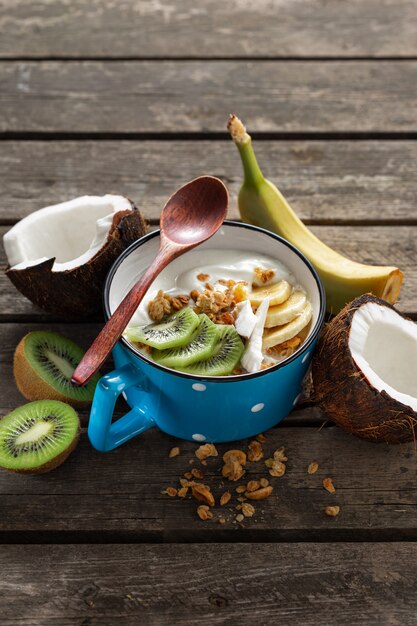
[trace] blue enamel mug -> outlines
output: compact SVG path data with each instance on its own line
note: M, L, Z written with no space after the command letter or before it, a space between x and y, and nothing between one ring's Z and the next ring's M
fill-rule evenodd
M325 316L325 296L323 287L315 269L299 250L279 236L254 226L227 220L219 231L198 249L245 250L249 253L267 255L283 263L305 289L313 308L313 317L308 336L299 349L291 356L272 367L255 373L221 377L204 377L183 373L160 365L138 350L123 337L113 351L115 370L101 378L97 386L91 410L88 432L92 446L101 451L109 451L154 426L168 434L182 439L200 442L226 442L251 437L274 426L286 417L298 400L303 379L310 364L313 352ZM106 317L110 316L131 287L155 257L159 246L159 231L155 231L134 242L116 261L110 271L104 287L104 305ZM122 393L131 409L127 414L112 422L115 403Z

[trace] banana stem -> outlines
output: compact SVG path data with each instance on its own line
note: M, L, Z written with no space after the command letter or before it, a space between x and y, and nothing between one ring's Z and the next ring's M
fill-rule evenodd
M258 164L252 145L252 141L250 136L246 131L246 129L241 120L234 115L230 115L227 126L233 140L239 151L243 165L244 175L244 183L250 185L256 186L264 177Z

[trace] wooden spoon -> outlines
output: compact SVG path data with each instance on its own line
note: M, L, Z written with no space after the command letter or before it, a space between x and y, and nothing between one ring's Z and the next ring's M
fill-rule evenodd
M77 385L82 385L88 382L102 365L121 336L144 296L147 290L158 274L174 259L207 240L217 232L225 218L228 205L228 191L220 179L209 176L203 176L193 180L176 191L170 198L163 209L160 220L160 246L157 256L143 275L130 290L94 341L73 373L71 380Z

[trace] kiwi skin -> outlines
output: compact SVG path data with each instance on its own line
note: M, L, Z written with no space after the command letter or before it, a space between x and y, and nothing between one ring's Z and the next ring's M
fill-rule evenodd
M57 456L46 463L36 468L24 469L12 469L3 467L0 469L4 469L9 472L13 473L30 475L31 474L42 474L51 471L56 468L63 463L72 452L78 444L81 429L79 424L78 430L76 435L68 447Z
M24 336L19 343L15 351L13 365L13 371L16 385L21 394L28 400L32 401L48 399L53 400L58 400L76 407L85 407L91 405L91 401L85 400L79 400L65 396L54 389L43 380L33 368L25 354L24 347L26 336Z

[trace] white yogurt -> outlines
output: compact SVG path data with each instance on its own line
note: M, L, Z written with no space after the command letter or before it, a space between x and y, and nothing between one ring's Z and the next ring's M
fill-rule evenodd
M196 278L200 274L208 274L207 281L218 290L227 288L217 283L219 279L239 281L247 281L249 290L253 281L255 268L271 269L275 270L273 282L284 279L294 286L297 284L295 278L282 263L270 257L238 250L210 249L206 250L193 250L174 260L163 270L152 284L131 320L129 326L139 326L151 322L148 312L148 304L157 294L160 289L171 295L189 294L193 290L203 291L204 284Z

